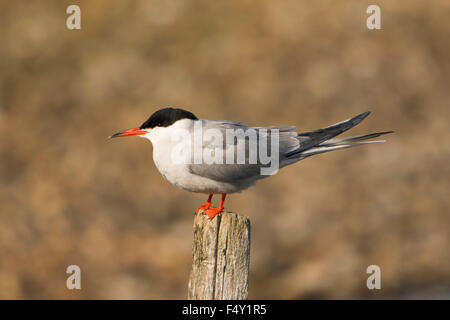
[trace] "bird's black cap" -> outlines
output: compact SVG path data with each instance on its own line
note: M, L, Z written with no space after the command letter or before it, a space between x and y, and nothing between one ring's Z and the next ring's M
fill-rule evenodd
M188 119L197 120L198 118L192 113L188 111L182 109L174 108L164 108L157 111L150 116L138 129L149 129L157 127L167 127L171 125L177 121L183 119Z

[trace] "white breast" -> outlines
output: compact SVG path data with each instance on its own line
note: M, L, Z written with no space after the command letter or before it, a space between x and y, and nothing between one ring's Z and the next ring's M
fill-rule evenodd
M168 127L156 127L143 137L151 141L153 145L153 159L159 171L168 181L177 186L190 192L209 193L232 193L241 191L239 187L230 183L215 181L208 178L202 177L191 173L189 169L189 164L176 157L178 151L182 146L183 140L176 137L184 130L191 131L195 120L185 119L176 122L172 125Z

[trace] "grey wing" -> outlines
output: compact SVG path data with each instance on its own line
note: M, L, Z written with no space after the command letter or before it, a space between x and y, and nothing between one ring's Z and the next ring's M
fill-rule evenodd
M242 123L230 121L216 121L202 120L203 128L204 132L210 129L218 131L224 139L220 140L204 138L202 148L203 152L210 152L214 154L218 152L223 154L222 162L208 164L204 162L200 164L190 164L189 169L191 173L218 181L228 182L232 182L240 180L262 178L266 176L261 176L261 168L269 166L261 163L258 158L256 162L249 161L250 149L258 154L244 136L237 136L231 141L227 138L227 129L236 130L240 129L247 133L250 128L256 133L257 146L261 137L265 137L270 142L271 130L276 130L279 134L279 147L276 148L279 154L280 161L284 160L284 154L298 149L299 145L299 141L297 137L296 127L292 126L253 127L249 127ZM245 158L244 163L237 163L237 149L240 144L243 144L245 151ZM229 164L226 163L226 152L232 152L234 159L233 163Z
M363 120L371 113L369 112L365 112L356 116L346 120L327 127L307 132L298 133L298 137L297 137L300 142L299 148L293 150L285 154L287 158L300 156L303 152L317 146L330 139L346 131L360 123Z
M276 129L279 133L279 142L278 146L279 166L281 168L315 154L366 144L382 142L384 141L364 141L386 134L391 133L393 131L378 132L355 137L351 137L340 139L331 139L357 125L368 116L370 112L365 112L354 117L324 128L306 132L295 133L296 128L291 126L271 127L248 127L242 123L229 121L210 121L204 120L206 127L220 129L224 137L227 136L223 133L227 128L234 129L254 129L259 133L272 129ZM203 164L190 166L190 172L219 181L233 181L250 178L255 179L265 177L260 174L262 166L259 161L255 164L249 164L246 160L245 164L215 164L207 165ZM216 150L237 149L235 142L227 142L223 144L205 143L203 148ZM246 153L250 150L246 147Z
M366 118L371 112L364 112L354 117L327 127L307 132L298 133L298 139L300 142L299 148L293 150L285 154L284 153L285 160L281 163L281 167L298 161L310 156L313 155L340 149L369 144L385 142L384 140L366 141L386 134L393 133L393 131L388 131L378 132L351 137L336 139L331 139L336 136L350 129L358 124Z
M259 133L267 131L273 129L277 130L279 139L278 151L280 168L298 161L315 154L366 144L384 142L383 140L379 141L364 141L386 134L391 133L393 131L379 132L359 136L340 139L331 139L357 125L368 116L370 112L365 112L361 114L330 126L312 131L299 133L295 132L296 128L291 126L271 127L248 127L239 122L225 121L211 121L203 120L206 128L212 128L217 129L222 132L224 138L226 129L254 129ZM231 182L250 178L255 179L265 177L260 174L262 166L259 161L255 164L249 164L247 157L245 164L212 164L208 165L204 164L196 165L191 165L189 169L192 173L220 181ZM220 150L225 151L228 149L237 149L237 143L227 141L223 143L205 142L203 146L205 150ZM250 150L247 146L246 153Z

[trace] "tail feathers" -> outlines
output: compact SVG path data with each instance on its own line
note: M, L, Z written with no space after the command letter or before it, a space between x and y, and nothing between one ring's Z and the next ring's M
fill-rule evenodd
M365 140L370 139L378 137L382 135L393 133L393 131L386 131L384 132L380 132L368 134L357 136L349 137L338 139L334 139L328 140L308 150L304 151L301 155L302 158L305 158L309 156L326 152L341 149L362 145L369 144L378 143L382 143L386 140L364 141Z
M347 137L339 139L334 139L328 140L319 145L319 146L324 147L336 146L341 145L346 145L352 143L369 139L372 139L378 137L382 135L393 133L393 131L386 131L384 132L380 132L362 135L359 136Z
M362 145L368 144L381 143L385 142L385 140L376 140L374 141L356 142L348 144L344 144L342 143L334 145L328 144L320 145L316 147L310 149L306 151L301 154L301 159L317 154L347 148Z
M349 119L335 124L328 127L307 132L298 133L297 139L300 141L300 147L297 149L290 152L285 155L288 158L292 156L297 157L301 153L307 150L319 145L324 142L346 131L360 123L360 122L370 114L370 112L365 112L361 114Z

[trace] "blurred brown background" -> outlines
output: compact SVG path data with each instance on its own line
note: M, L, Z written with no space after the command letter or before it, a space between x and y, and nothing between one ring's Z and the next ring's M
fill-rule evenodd
M137 126L160 107L169 105L186 108L202 118L240 120L250 125L297 125L300 130L310 130L329 125L370 109L374 113L348 135L395 129L386 144L361 147L314 156L283 170L244 193L228 197L227 209L250 216L252 223L250 298L450 298L449 186L450 5L448 1L279 1L137 1L43 1L0 1L0 122L1 127L0 234L0 298L90 298L184 299L187 295L187 281L190 268L193 214L195 208L206 200L205 196L181 191L162 178L153 164L151 143L139 138L108 140L109 135L119 130ZM67 291L65 268L74 263L82 269L82 290ZM77 3L82 9L82 30L69 31L66 27L66 7ZM382 11L382 30L372 31L366 29L367 5L379 4ZM382 290L369 291L366 287L366 267L372 264L381 266Z

